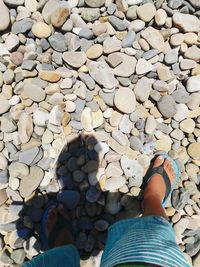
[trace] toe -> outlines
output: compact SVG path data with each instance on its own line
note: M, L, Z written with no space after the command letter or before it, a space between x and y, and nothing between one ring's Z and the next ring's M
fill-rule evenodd
M158 167L163 164L164 160L164 157L160 155L161 156L159 156L155 159L153 167Z

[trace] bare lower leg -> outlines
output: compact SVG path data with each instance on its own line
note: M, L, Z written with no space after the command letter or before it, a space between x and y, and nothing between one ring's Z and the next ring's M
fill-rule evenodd
M143 213L142 217L154 215L159 216L160 216L168 220L168 218L165 212L165 210L162 206L162 202L164 198L165 194L166 188L164 181L160 174L155 174L148 183L144 193L144 196L142 204ZM164 162L165 167L164 167L170 177L171 182L173 183L174 177L174 173L172 168L169 164L167 160L165 164ZM155 167L161 165L163 161L158 158L155 162Z

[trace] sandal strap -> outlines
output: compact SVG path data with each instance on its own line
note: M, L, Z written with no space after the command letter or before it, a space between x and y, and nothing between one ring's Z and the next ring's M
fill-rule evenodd
M163 201L165 201L168 197L170 195L171 189L171 182L169 177L167 173L163 167L161 166L157 167L153 167L149 173L148 175L149 177L147 181L148 182L149 182L153 175L156 174L160 174L162 177L165 183L166 189L165 197Z

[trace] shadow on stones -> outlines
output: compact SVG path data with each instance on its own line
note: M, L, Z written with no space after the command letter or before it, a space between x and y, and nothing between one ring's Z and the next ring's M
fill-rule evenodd
M103 250L106 242L108 227L115 222L120 219L136 217L140 214L140 203L139 199L134 197L127 193L117 192L109 192L104 189L106 176L100 170L106 167L106 160L100 159L99 154L100 150L98 142L93 135L79 135L65 145L57 159L54 179L50 182L49 186L56 182L60 189L55 192L47 192L45 188L39 187L35 193L35 195L24 204L20 202L16 202L12 205L19 212L20 218L17 223L17 230L18 238L15 243L16 248L21 248L24 241L26 239L24 247L27 253L32 255L38 251L45 251L45 247L42 245L41 236L41 222L45 209L52 203L56 201L62 202L70 216L70 220L72 224L73 234L75 238L75 244L80 254L81 259L87 259L88 257L98 255L99 251Z

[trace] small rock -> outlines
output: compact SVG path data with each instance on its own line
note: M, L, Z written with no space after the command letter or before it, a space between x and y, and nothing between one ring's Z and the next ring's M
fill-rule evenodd
M69 190L65 190L63 191L58 193L57 197L58 201L62 202L65 206L66 208L72 210L70 209L74 209L78 204L80 199L80 194L76 191Z
M105 190L109 191L110 192L114 192L118 189L122 187L126 182L126 179L122 176L118 177L112 177L106 180L105 185Z
M162 115L167 118L173 117L176 113L177 109L176 111L176 104L172 96L168 95L167 96L163 96L159 102L158 100L158 108Z
M97 8L103 6L105 4L105 0L85 0L85 3L90 7Z
M19 137L22 143L27 143L30 139L33 132L33 125L31 116L27 114L24 112L23 112L20 117L18 123L18 131Z
M126 156L123 155L120 162L121 162L121 166L123 170L125 175L127 178L131 178L131 185L136 187L140 187L143 181L143 177L144 171L142 167L139 163L139 162L135 160L131 160Z
M91 62L89 65L89 73L92 78L98 83L104 87L108 89L112 89L115 88L116 84L116 81L113 72L108 66L106 63L102 62Z
M142 102L146 101L149 97L150 93L152 89L152 80L146 77L141 77L143 78L139 79L135 86L134 91L137 101L138 100Z
M196 92L200 91L200 75L196 75L198 76L189 77L189 79L187 81L187 85L186 87L188 92L193 93L191 92Z
M112 37L108 37L110 38L106 38L106 39L103 43L103 49L104 53L108 54L119 51L121 48L121 41L116 38Z
M82 12L81 13L82 18L86 21L89 22L91 22L98 19L100 16L100 12L99 8L83 8Z
M124 20L122 20L114 16L109 16L109 21L114 28L119 31L123 31L127 29L128 27L128 22Z
M135 109L136 105L136 101L135 96L132 90L128 88L124 87L119 87L121 88L117 90L115 94L114 101L115 106L122 112L125 113L132 113Z
M143 143L142 142L138 137L132 136L130 138L130 147L134 150L138 151L143 147Z
M196 16L188 14L185 14L177 12L177 13L174 14L172 18L173 20L173 22L177 28L179 28L185 32L199 32L200 30L200 22Z
M95 59L99 58L102 54L103 53L103 49L102 45L99 44L95 44L89 48L86 53L87 57L90 59Z
M151 47L156 49L161 52L163 51L164 47L164 39L160 32L152 27L150 27L152 26L148 27L143 31L141 32L141 36L148 42Z
M20 195L25 198L25 197L29 197L38 187L40 184L44 176L44 172L43 171L40 167L36 166L31 166L30 168L30 172L28 176L24 177L21 181L19 189Z
M199 142L195 142L191 144L190 144L188 148L188 153L190 156L191 157L196 160L199 160L200 158L200 144Z
M44 100L45 98L45 91L39 86L35 84L27 83L24 86L24 91L27 96L32 100L38 102L40 102Z
M144 59L139 59L136 66L136 72L138 75L147 73L153 70L153 65L151 63Z
M51 34L51 30L50 28L46 23L42 22L38 22L34 23L32 27L32 31L35 36L39 38L48 38Z
M194 120L190 119L186 119L180 122L180 129L184 132L189 133L193 133L195 127L195 123Z
M5 4L4 4L3 0L1 0L0 3L0 31L3 31L7 29L10 23L10 19L9 10Z
M63 53L63 58L66 63L75 68L78 68L82 66L86 62L87 58L86 54L85 53L81 51L82 52L67 52Z
M153 17L154 17L156 13L156 10L155 6L151 3L147 3L143 5L142 5L137 8L137 14L139 18L145 22L147 22L151 21Z
M85 107L81 115L81 123L84 129L89 132L93 130L92 121L92 113L90 108Z
M70 14L70 10L67 8L62 7L58 7L51 15L51 23L53 26L58 28L62 26Z

